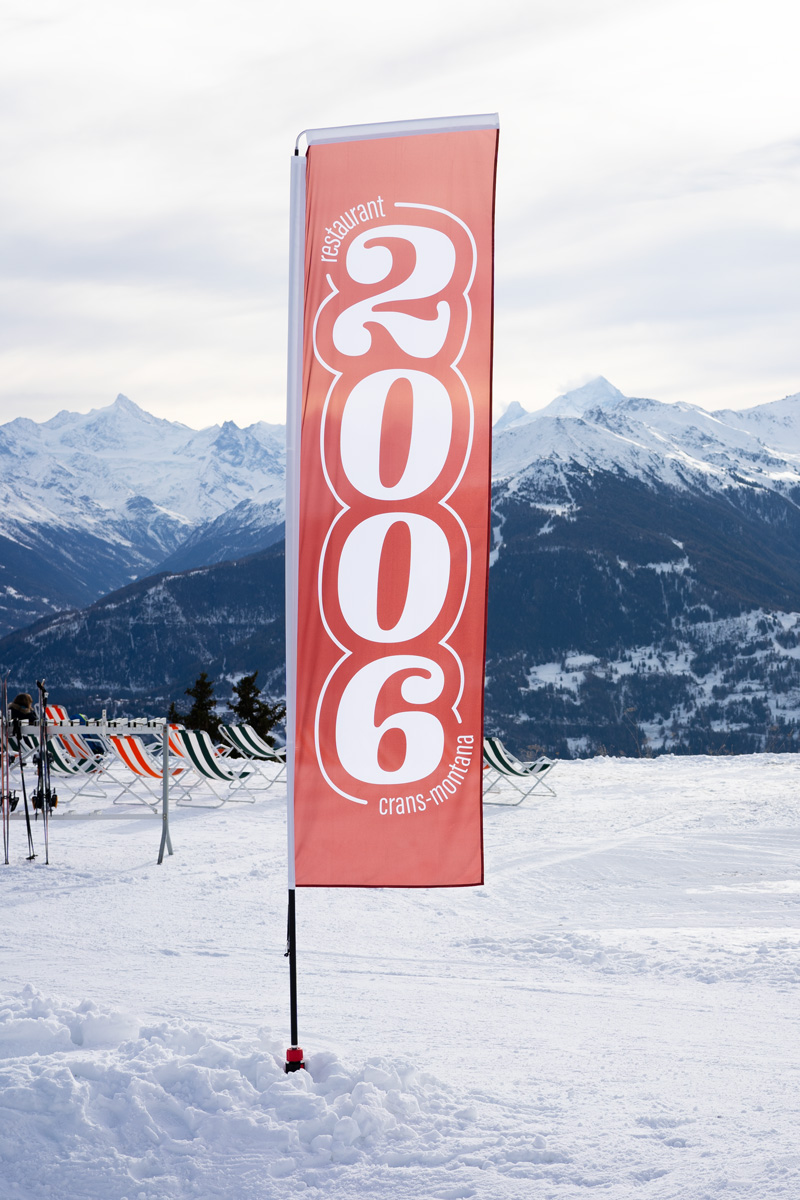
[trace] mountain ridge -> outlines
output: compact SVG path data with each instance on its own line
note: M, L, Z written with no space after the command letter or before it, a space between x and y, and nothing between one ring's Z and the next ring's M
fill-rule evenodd
M241 429L230 421L201 430L151 415L121 394L111 405L82 415L64 410L40 425L22 416L0 427L0 632L9 631L56 610L84 605L136 578L155 572L185 542L242 502L260 500L267 538L270 524L280 527L283 519L285 429L261 421ZM32 581L40 578L39 597Z
M742 411L707 412L695 406L624 396L604 379L558 399L555 411L510 408L495 426L486 711L488 726L520 754L719 752L798 748L800 732L800 394ZM200 670L214 670L228 686L236 670L258 670L277 696L282 685L282 498L276 478L207 520L184 529L181 538L161 559L171 570L97 602L88 618L51 619L0 640L0 670L12 669L20 682L44 670L77 701L105 690L160 705L179 696ZM130 522L165 519L155 500L128 499ZM238 428L226 422L230 457L246 456ZM263 637L257 597L267 596ZM206 435L204 446L214 445L225 425Z

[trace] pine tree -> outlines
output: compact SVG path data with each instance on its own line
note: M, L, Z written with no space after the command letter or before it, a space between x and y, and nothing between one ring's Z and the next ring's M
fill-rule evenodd
M187 728L206 731L213 737L217 737L220 720L213 711L216 707L217 702L214 696L214 683L209 680L206 672L201 672L192 687L186 689L185 694L192 698L194 702L183 722Z
M286 711L285 703L281 702L270 704L260 700L260 689L256 686L257 671L250 675L243 676L233 688L236 700L231 703L231 708L241 723L251 725L260 736L271 745L274 745L274 739L271 734L271 730L284 719Z

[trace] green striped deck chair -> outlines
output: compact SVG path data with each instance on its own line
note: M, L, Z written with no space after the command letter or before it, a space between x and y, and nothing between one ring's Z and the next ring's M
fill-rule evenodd
M102 774L105 765L102 759L93 755L87 757L79 758L67 752L63 744L57 739L53 739L47 743L51 774L58 777L68 777L71 781L70 798L75 798L86 790L89 784ZM101 791L86 791L87 795L105 797L105 790Z
M172 730L172 735L180 745L185 765L199 775L206 783L209 789L222 804L227 799L253 803L256 796L240 796L234 793L248 790L247 779L263 791L263 783L257 780L252 762L247 763L239 769L234 769L230 761L220 756L208 733L203 730ZM220 784L226 784L225 788L221 791Z
M20 757L23 764L29 761L38 752L39 746L38 734L26 734L24 732L19 740L9 733L8 744L11 752L17 759L17 764L19 763Z
M265 790L281 780L286 774L286 748L272 748L249 724L233 725L222 725L218 728L224 741L244 758L257 763L280 765L280 770L265 785Z
M491 805L506 806L517 806L529 795L540 786L554 797L554 792L545 779L556 765L554 761L543 757L533 762L523 763L508 751L498 737L485 737L483 747L484 769L484 803ZM510 784L520 795L519 799L512 801L504 801L499 799L485 800L486 794L505 784Z

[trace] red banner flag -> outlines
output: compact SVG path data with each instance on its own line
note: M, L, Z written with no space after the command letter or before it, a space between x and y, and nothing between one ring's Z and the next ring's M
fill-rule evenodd
M288 431L287 574L287 689L290 774L290 850L297 886L456 886L482 883L482 731L490 486L493 225L497 121L495 116L310 132L304 174L294 191L296 292L294 314L297 357ZM302 269L297 226L305 229Z

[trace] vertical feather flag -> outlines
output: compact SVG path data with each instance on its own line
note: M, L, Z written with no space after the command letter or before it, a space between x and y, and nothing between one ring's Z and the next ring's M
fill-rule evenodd
M287 523L287 679L291 886L429 887L482 883L482 732L490 493L494 195L498 123L493 115L306 132L307 154L294 159L293 244Z

